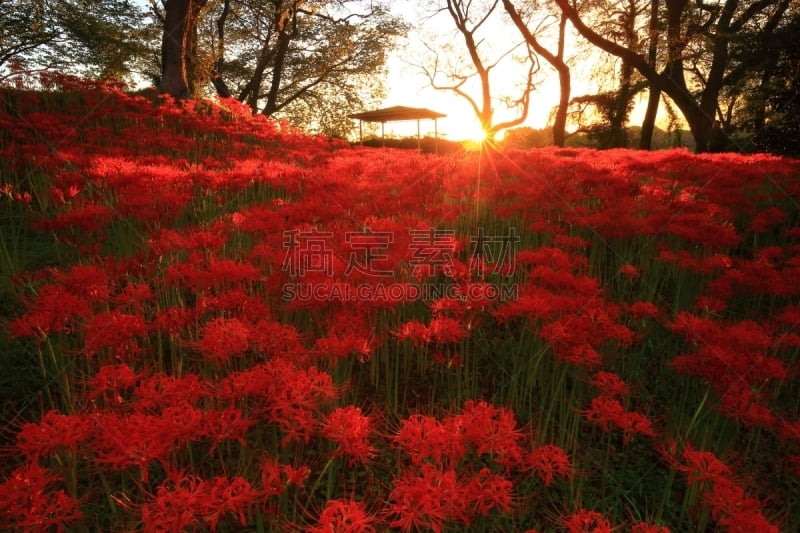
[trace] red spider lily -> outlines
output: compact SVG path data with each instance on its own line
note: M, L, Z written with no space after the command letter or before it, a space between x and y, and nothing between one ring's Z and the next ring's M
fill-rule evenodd
M23 316L13 320L7 327L13 337L26 337L39 338L54 333L63 333L70 332L76 327L76 319L88 317L91 313L89 306L86 299L75 295L60 285L45 285L39 289L38 295L28 305L28 310Z
M92 429L92 420L83 415L66 415L53 411L47 411L38 424L28 423L24 424L17 435L16 447L28 460L33 461L50 456L53 452L63 448L75 453L80 444L89 436Z
M246 352L250 345L250 328L239 319L219 317L210 321L204 325L198 342L192 344L207 360L212 361L218 366L222 366L233 357L240 356Z
M459 342L468 336L468 332L463 328L460 322L448 317L439 317L432 319L428 328L430 336L432 341L439 344Z
M79 506L79 502L54 486L61 478L51 473L36 462L31 462L16 469L0 485L0 526L9 530L15 530L36 532L65 531L65 528L81 520L83 516Z
M125 470L130 467L139 467L142 481L146 483L149 478L149 467L152 461L159 461L166 464L176 442L180 435L179 430L173 427L170 420L158 416L135 413L125 416L104 413L95 415L93 419L95 426L94 431L87 441L87 445L94 454L94 461L100 464L108 464L115 470Z
M465 487L459 483L454 470L445 470L425 462L417 471L406 471L394 480L394 485L389 495L386 512L390 520L389 527L397 528L405 532L422 529L430 529L437 533L441 533L446 523L460 519L466 523L469 522L465 514L469 498L465 493Z
M330 375L315 368L300 368L292 362L281 359L273 359L264 364L255 366L245 371L231 374L220 382L216 394L222 399L235 400L245 397L250 397L255 400L252 413L278 425L284 433L282 441L284 445L294 441L308 442L315 432L316 414L325 403L336 398L337 392Z
M202 414L201 431L202 435L212 440L212 446L209 451L209 455L212 455L218 444L223 441L230 439L237 440L241 446L245 447L247 445L245 436L250 427L254 425L256 421L245 418L241 410L236 407L228 407L221 410L204 410Z
M621 399L626 397L629 393L629 389L625 382L615 373L604 371L598 371L593 377L591 383L593 386L600 390L600 396L608 398L617 398Z
M251 505L255 504L259 496L258 492L243 478L238 476L230 480L225 477L216 477L208 482L206 493L200 502L201 508L200 514L204 521L208 523L212 531L215 531L220 519L228 512L239 518L239 524L243 527L247 525L247 519L246 512Z
M657 436L657 431L653 428L652 423L645 415L635 412L626 412L615 420L615 424L624 432L624 443L627 444L633 436L638 435L646 436L652 438Z
M152 533L180 533L190 527L195 528L201 525L200 513L202 509L203 501L207 496L207 482L193 476L186 476L174 482L166 482L158 487L154 498L141 506L141 517L145 532Z
M482 400L476 401L468 400L458 417L463 433L464 442L474 446L478 455L488 455L497 463L508 469L515 466L523 464L523 450L520 444L523 437L522 431L518 429L514 413L509 409L496 407Z
M583 412L584 416L591 422L600 425L603 431L607 432L617 425L617 421L621 420L625 415L625 409L618 400L603 396L599 396L592 399L589 409Z
M335 499L327 502L318 519L316 525L306 528L306 533L373 533L377 531L373 524L377 521L375 517L368 514L361 502L347 500Z
M144 336L146 332L145 319L140 315L132 315L115 310L96 314L85 324L85 354L89 357L95 356L105 350L109 350L113 358L119 359L140 353L141 347L136 339Z
M401 340L411 340L415 346L423 346L432 340L433 336L428 326L417 320L413 320L403 324L398 331L394 333L397 338Z
M645 416L636 412L627 412L620 402L616 399L600 395L592 399L589 409L583 412L588 420L601 426L603 430L607 432L614 428L624 431L624 443L628 443L633 436L640 435L651 437L656 437L656 432L651 421Z
M466 497L472 500L472 504L477 512L482 516L486 516L492 511L496 509L502 510L502 511L510 514L511 510L513 487L511 481L497 474L492 473L490 469L486 468L482 468L477 475L468 481L465 490Z
M337 444L338 448L333 452L334 456L343 455L347 456L349 464L368 462L375 454L375 449L369 442L373 432L373 423L369 417L363 415L360 408L353 406L344 406L335 410L324 417L320 431L321 435Z
M740 421L747 427L761 427L769 429L777 428L779 419L764 403L766 399L764 395L756 392L748 385L740 381L731 383L727 390L722 394L720 410L723 414Z
M576 513L563 518L563 524L569 533L612 533L612 527L609 521L601 514L595 511L583 509L579 509Z
M400 426L393 438L394 443L408 455L414 465L418 466L426 459L431 458L438 464L453 464L465 455L466 451L463 436L463 428L460 418L449 418L442 422L433 417L415 414L400 421Z
M117 365L104 365L97 371L88 384L89 392L88 396L90 400L96 400L103 396L112 396L114 403L120 403L124 402L121 393L134 387L138 379L138 375L134 371L127 363L122 363Z
M526 462L527 466L536 472L545 485L549 487L552 483L555 475L569 477L572 475L572 465L568 455L562 448L554 445L543 445L530 452L527 456Z
M778 533L779 528L768 521L764 516L761 510L761 503L755 498L746 497L744 491L739 485L728 479L719 479L714 482L712 488L703 493L703 501L710 506L712 517L721 526L727 527L727 531L742 532L749 532L754 531L770 533Z
M659 308L650 302L634 302L628 306L627 310L634 318L642 318L646 317L651 318L657 318L660 313Z
M290 485L294 485L302 488L310 473L310 467L303 465L296 467L291 465L283 464L268 454L261 461L260 473L261 489L262 494L265 499L274 496L278 496Z
M630 264L625 264L619 269L619 273L624 276L631 280L635 280L639 278L641 273L639 268L634 265Z
M158 411L167 406L186 402L191 405L196 404L198 400L209 396L211 391L209 385L201 381L197 374L187 373L180 377L170 376L164 373L154 373L140 379L134 391L134 398L133 408L140 412L147 412Z
M695 483L710 482L714 483L728 479L732 472L730 468L716 457L712 452L696 450L688 443L682 454L684 462L676 464L676 469L687 474L689 483Z

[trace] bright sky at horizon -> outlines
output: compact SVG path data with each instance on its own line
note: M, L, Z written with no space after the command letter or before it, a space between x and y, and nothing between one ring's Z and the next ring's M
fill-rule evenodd
M381 107L400 105L431 108L448 116L437 121L439 136L456 141L482 138L482 131L475 113L467 101L453 92L433 89L419 65L433 56L423 43L428 39L439 39L437 46L452 47L452 53L467 54L461 35L456 32L454 22L446 12L432 17L418 7L419 2L406 1L393 3L394 12L412 25L412 29L404 43L390 55L388 64L387 95ZM542 57L540 72L536 75L527 120L521 125L538 129L546 128L559 98L558 76ZM593 79L593 68L600 55L593 58L591 52L577 51L574 42L567 45L567 56L578 55L583 59L571 65L572 83L571 97L594 93L598 90L598 81ZM512 96L517 99L521 93L515 86L525 74L526 67L522 65L509 66L510 61L505 61L507 69L493 71L490 79L493 98ZM491 32L502 35L510 44L503 44L492 54L481 48L488 65L514 44L523 41L517 30L508 20L506 26L498 22ZM386 123L386 135L416 135L417 121ZM630 123L634 125L641 121L647 96L645 91L636 100ZM517 110L509 110L497 101L494 106L496 123L516 117ZM434 135L434 121L422 121L419 127L422 135ZM476 101L480 102L480 90L476 87L468 93ZM555 46L540 36L541 43L554 51ZM504 9L498 5L495 19L499 18ZM491 46L491 33L484 42ZM606 69L612 63L603 63Z

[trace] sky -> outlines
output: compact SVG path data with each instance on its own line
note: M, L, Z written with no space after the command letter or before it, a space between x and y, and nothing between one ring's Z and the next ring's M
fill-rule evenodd
M466 100L451 91L438 91L431 88L429 80L415 64L424 63L426 57L432 54L421 43L434 41L442 50L451 45L454 52L466 54L463 38L455 29L454 22L446 12L432 17L419 7L420 1L401 0L392 3L393 11L404 18L414 28L392 53L388 62L389 72L387 82L388 94L381 107L400 105L428 108L448 115L437 122L439 136L455 141L482 138L482 131L474 112ZM557 73L541 58L541 69L535 80L527 120L521 125L539 129L547 127L553 110L558 103L560 90ZM600 61L605 68L614 68L614 61L602 60L593 48L578 48L574 36L566 48L566 56L575 58L571 65L571 96L597 93L601 88L594 72ZM490 63L522 39L517 29L508 21L506 26L501 23L478 35L482 40L481 55ZM514 90L514 81L524 76L526 68L505 60L497 69L505 65L508 69L495 71L490 78L493 96L519 96L520 92ZM386 124L387 135L416 135L416 121ZM635 124L641 122L645 107L647 94L643 91L636 100L630 123ZM495 123L516 117L516 112L509 112L499 101L495 107ZM547 32L537 36L542 44L551 50L555 50L555 39L548 39ZM422 121L420 127L422 135L434 133L434 121ZM476 89L469 92L475 101L480 101L480 91ZM493 15L504 14L501 4Z

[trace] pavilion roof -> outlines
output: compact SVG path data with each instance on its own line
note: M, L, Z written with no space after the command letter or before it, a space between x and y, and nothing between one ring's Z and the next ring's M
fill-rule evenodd
M350 118L371 122L379 122L383 123L388 122L408 120L431 119L446 117L446 115L429 109L403 106L394 106L392 107L347 115Z

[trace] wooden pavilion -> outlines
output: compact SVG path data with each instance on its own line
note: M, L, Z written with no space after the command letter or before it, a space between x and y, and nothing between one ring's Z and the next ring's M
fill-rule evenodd
M434 136L438 141L438 119L447 115L424 108L418 108L402 106L394 106L386 108L358 113L348 115L348 118L359 120L359 141L363 143L363 133L362 126L363 122L381 122L381 135L382 141L385 140L385 123L389 122L413 120L417 120L417 130L418 148L421 147L420 120L434 120Z

